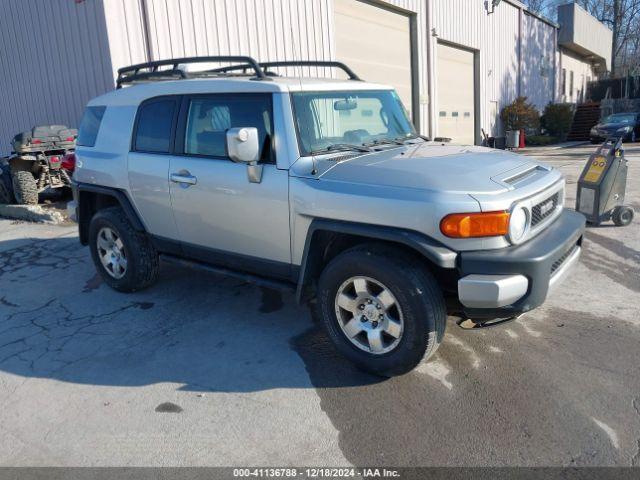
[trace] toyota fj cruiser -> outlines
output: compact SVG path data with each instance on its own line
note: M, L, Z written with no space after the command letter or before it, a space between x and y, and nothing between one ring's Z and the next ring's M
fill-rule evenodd
M455 146L431 142L417 134L396 92L390 87L363 82L346 66L337 62L273 62L260 64L248 57L207 57L153 62L120 69L117 90L90 101L82 120L78 140L73 203L82 244L90 246L92 258L104 281L116 290L130 292L149 286L158 278L159 258L186 263L276 286L296 287L298 301L308 303L338 350L362 368L383 375L403 374L434 353L444 335L447 312L458 312L478 327L513 317L539 306L580 256L585 220L581 214L564 208L564 179L558 171L508 152L472 146ZM282 67L342 67L350 80L278 77L273 71ZM192 73L183 65L219 61L236 64Z

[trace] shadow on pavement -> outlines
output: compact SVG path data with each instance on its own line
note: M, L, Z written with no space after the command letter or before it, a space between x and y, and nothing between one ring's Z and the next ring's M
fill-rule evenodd
M27 244L0 242L0 371L17 376L99 386L134 387L162 383L177 384L176 389L186 391L233 393L257 392L274 389L315 389L322 410L337 431L340 449L348 461L356 465L596 465L625 463L631 445L631 398L637 395L637 363L627 361L637 353L637 335L631 326L620 325L612 329L610 319L554 308L532 325L526 317L502 329L466 334L449 324L446 338L433 360L404 376L385 380L362 373L337 354L321 330L312 322L306 308L297 306L292 296L199 271L163 265L159 283L145 291L127 295L114 292L100 283L86 248L79 248L76 238L59 238ZM626 449L618 451L593 419L615 426ZM168 401L153 405L157 414L178 413L183 407ZM258 405L265 414L288 407L263 400ZM219 396L218 401L236 401L231 397ZM294 403L296 392L285 393ZM295 409L282 415L300 415Z
M88 249L79 247L76 237L51 239L24 245L23 240L1 242L0 262L0 369L20 376L49 378L69 382L100 385L137 386L166 382L182 383L181 390L232 392L258 391L277 388L313 388L298 354L309 364L332 365L322 386L346 387L377 383L382 380L359 372L334 352L331 345L323 342L324 335L312 323L306 308L296 305L293 295L258 287L239 281L195 270L162 265L160 282L146 291L122 295L103 285L93 266Z

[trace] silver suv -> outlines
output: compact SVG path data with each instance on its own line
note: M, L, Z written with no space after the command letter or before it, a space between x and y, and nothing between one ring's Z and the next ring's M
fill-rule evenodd
M472 146L454 146L430 141L417 134L393 88L364 82L345 66L336 62L283 62L259 64L249 57L207 57L153 62L120 69L117 90L90 101L80 126L74 182L74 207L82 244L90 246L93 261L107 285L127 293L147 287L157 279L160 259L191 264L273 286L295 288L298 300L307 303L339 351L362 368L383 375L403 374L434 353L442 339L448 312L464 317L471 326L487 326L538 307L580 256L585 221L583 215L564 208L564 179L556 170L511 153ZM350 77L349 81L275 76L274 69L295 66L341 67ZM227 66L192 72L193 63L223 61Z

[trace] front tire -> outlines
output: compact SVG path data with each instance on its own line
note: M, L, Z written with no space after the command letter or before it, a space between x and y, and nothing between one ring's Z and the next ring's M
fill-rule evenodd
M89 243L93 261L104 282L117 291L130 292L141 290L156 282L159 272L159 261L157 252L145 233L136 231L120 207L111 207L97 212L92 219L89 228Z
M22 170L14 170L12 173L12 177L13 191L17 204L26 205L38 205L38 191L36 179L30 171Z
M395 376L409 372L423 360L429 358L435 352L443 337L446 323L446 308L442 293L436 281L428 270L402 251L385 246L369 244L355 247L340 254L327 265L319 279L317 297L317 313L328 335L338 350L361 369L381 376Z

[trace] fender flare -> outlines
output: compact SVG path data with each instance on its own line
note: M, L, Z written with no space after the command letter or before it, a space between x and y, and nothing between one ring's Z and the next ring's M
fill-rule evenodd
M338 233L397 243L408 247L422 255L434 264L442 268L449 269L456 268L457 253L435 240L419 232L400 228L316 218L312 220L307 232L301 265L299 271L296 292L296 300L302 303L304 286L309 283L311 269L309 262L311 245L313 241L314 234L319 231Z
M82 193L94 193L111 197L115 199L124 212L133 227L136 231L145 232L145 227L127 194L123 191L115 188L94 185L83 183L74 183L72 187L77 204L77 210L76 214L79 227L80 240L83 245L86 245L88 241L88 225L91 219L86 202L81 202Z

